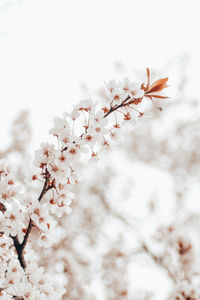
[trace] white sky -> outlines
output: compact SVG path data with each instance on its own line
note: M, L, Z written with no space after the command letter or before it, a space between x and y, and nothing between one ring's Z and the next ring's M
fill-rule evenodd
M198 73L200 65L199 54L200 50L199 35L198 31L200 27L199 8L199 1L175 0L171 1L151 0L132 1L128 0L75 0L71 1L65 0L0 0L0 95L1 107L0 116L1 135L4 142L11 121L19 110L26 108L31 111L34 130L34 142L37 146L44 138L50 126L50 122L55 114L61 114L71 103L78 101L81 95L79 88L79 83L84 82L91 86L100 87L103 81L115 77L114 67L115 61L121 61L131 69L135 68L145 72L146 67L158 67L182 53L187 52L191 56L189 71L190 93L198 95Z

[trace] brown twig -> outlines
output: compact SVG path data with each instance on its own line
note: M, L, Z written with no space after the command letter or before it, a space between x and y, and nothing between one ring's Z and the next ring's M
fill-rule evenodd
M122 103L116 106L110 108L110 110L104 115L104 119L105 118L113 112L120 108L128 105L129 103L130 102L126 103L126 100L127 102L130 98L130 96L128 96Z
M26 263L24 257L24 250L26 245L31 231L34 225L34 224L31 218L30 218L27 230L22 243L20 244L17 237L18 236L12 237L14 244L18 257L20 264L24 270L26 267ZM43 197L50 188L52 188L52 186L49 186L50 175L47 170L45 174L45 180L43 188L40 195L38 199L39 203L41 201Z

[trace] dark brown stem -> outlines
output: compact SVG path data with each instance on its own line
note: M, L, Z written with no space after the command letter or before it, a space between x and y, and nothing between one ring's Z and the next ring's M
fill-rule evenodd
M127 102L130 98L130 96L128 96L122 103L116 106L110 108L110 110L104 115L104 119L105 118L113 112L122 107L124 107L128 105L134 103L131 101Z
M23 250L20 243L19 242L17 236L13 237L12 237L14 244L14 246L16 250L18 257L18 259L22 268L25 269L26 265L23 253Z
M24 249L26 245L31 231L33 226L33 222L30 218L27 230L22 243L20 244L17 237L18 236L12 237L16 251L17 251L18 257L20 264L24 270L26 267L26 263L24 257ZM49 181L50 175L47 171L46 174L44 185L40 195L38 199L39 203L40 202L45 194L51 187L51 185L49 188Z

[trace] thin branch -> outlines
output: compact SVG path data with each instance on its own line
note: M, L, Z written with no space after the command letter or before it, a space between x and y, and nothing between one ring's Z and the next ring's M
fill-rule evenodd
M27 230L22 243L20 244L17 237L18 236L12 237L14 244L15 248L17 252L18 257L20 264L24 270L26 267L26 263L24 257L24 249L26 245L31 231L34 225L34 224L31 218L30 218ZM49 183L50 175L47 170L46 173L46 175L44 185L40 195L38 199L39 203L41 201L43 197L50 188L52 188L52 186L49 186Z
M145 252L145 253L149 255L154 262L156 264L163 268L166 272L167 271L169 278L171 278L174 283L176 282L176 281L173 274L172 273L166 264L164 264L164 258L159 256L156 256L149 248L146 244L147 243L143 242L142 247L142 248Z
M104 115L104 119L105 118L113 112L119 108L120 108L124 106L123 101L120 105L113 107L111 107L109 111Z

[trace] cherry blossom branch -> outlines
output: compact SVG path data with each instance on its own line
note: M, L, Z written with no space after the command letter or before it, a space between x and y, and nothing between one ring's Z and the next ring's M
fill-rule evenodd
M20 244L18 240L17 236L13 237L12 236L14 244L18 257L20 264L24 270L26 267L26 263L24 257L24 250L28 240L29 236L34 225L34 224L31 218L30 218L28 226L22 243ZM46 168L45 176L45 180L43 188L40 195L38 199L39 203L41 201L43 197L50 188L54 187L53 185L49 186L50 178L50 173L49 173ZM105 118L115 111L121 107L124 107L134 103L135 100L130 100L132 101L126 102L132 97L128 96L120 105L113 107L111 107L109 111L104 115L104 119ZM65 150L64 148L62 151Z
M22 243L19 243L17 236L13 237L14 244L18 257L20 264L24 270L26 267L26 263L24 257L24 250L28 240L29 236L34 225L34 224L31 218L30 218L28 226ZM39 203L41 201L43 197L49 189L53 187L53 185L49 186L50 178L50 173L49 173L46 168L45 176L45 180L43 188L40 195L38 199ZM132 101L126 102L132 97L128 96L120 105L113 107L111 107L109 111L104 115L104 119L105 118L115 111L121 107L124 107L134 103L135 100L130 100Z
M24 237L23 242L20 244L18 240L17 236L13 237L14 245L17 252L18 257L20 264L24 270L26 267L26 263L24 257L24 250L29 237L31 231L34 225L34 224L31 218L30 218L26 233ZM44 185L40 195L38 199L39 203L41 201L43 197L46 193L51 187L50 185L49 187L49 174L50 173L46 172Z
M146 87L143 82L140 89L144 91L144 95L141 97L134 97L135 95L135 91L133 91L131 92L132 98L129 94L126 99L122 101L122 103L113 107L109 108L111 109L105 113L104 117L106 117L113 112L122 107L124 107L128 106L132 104L137 105L143 101L144 96L152 100L154 98L163 99L167 99L168 97L160 95L154 94L158 92L159 92L168 87L166 83L168 80L168 78L162 78L156 81L150 86L150 72L148 68L147 69L147 75L148 81ZM140 116L144 115L142 114L144 113L140 113ZM128 102L126 101L131 100Z
M38 240L38 245L42 247L50 247L54 242L53 231L57 223L55 216L60 217L64 214L69 214L71 210L70 206L73 196L68 186L78 181L78 174L80 158L85 154L90 153L92 159L96 159L103 149L109 149L109 143L111 139L115 137L118 130L124 123L132 118L140 118L143 114L134 107L142 102L144 98L152 100L153 97L163 99L165 96L154 94L161 91L166 87L167 78L157 80L151 86L149 83L150 72L147 68L148 82L146 86L137 83L126 78L122 82L111 81L105 85L105 98L102 102L94 102L90 99L82 100L79 104L75 106L71 113L64 113L62 118L55 118L53 128L48 132L57 138L58 144L43 143L40 149L35 152L34 164L37 169L35 174L31 174L32 180L44 180L42 189L37 200L33 200L28 188L25 187L25 196L23 196L15 181L14 175L6 165L2 164L0 167L0 178L1 182L0 189L0 204L1 230L7 243L12 252L13 259L7 259L7 255L3 253L5 264L4 270L6 281L9 277L15 276L17 272L21 281L26 280L30 287L26 287L30 291L36 285L35 291L39 295L50 293L55 300L59 294L59 300L64 292L64 287L59 291L56 284L52 283L45 275L45 280L42 279L43 274L43 270L39 270L37 275L37 263L30 263L26 265L24 254L26 246L30 236L33 227L39 228L40 236ZM22 290L11 296L16 299L21 299L25 298L24 286ZM47 291L45 281L54 287L51 291ZM115 121L106 119L106 118L114 112ZM13 255L13 243L17 256ZM46 194L51 188L55 190L51 193ZM13 287L18 284L11 280ZM38 275L41 280L37 281ZM76 120L77 128L74 125ZM29 219L27 225L27 215ZM45 195L45 201L42 201ZM24 199L24 203L20 200Z

